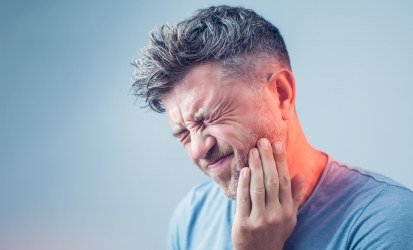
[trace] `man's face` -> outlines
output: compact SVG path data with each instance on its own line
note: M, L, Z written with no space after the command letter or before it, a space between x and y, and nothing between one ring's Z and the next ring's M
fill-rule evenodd
M248 166L248 153L251 148L256 146L257 139L264 137L272 141L286 141L286 128L279 111L276 87L263 82L246 83L235 77L225 77L216 63L209 63L193 67L187 74L184 79L162 98L167 116L175 136L183 145L189 156L202 171L218 183L225 195L232 199L235 199L240 169Z

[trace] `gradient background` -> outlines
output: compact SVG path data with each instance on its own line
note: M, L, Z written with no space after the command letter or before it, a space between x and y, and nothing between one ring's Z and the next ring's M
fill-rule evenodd
M387 175L413 189L411 158L413 135L412 87L413 43L413 5L411 1L349 1L334 4L328 1L180 1L50 1L46 0L30 1L0 0L0 250L62 249L163 249L169 217L176 204L193 185L206 179L190 162L180 145L172 138L165 116L143 110L130 92L132 69L131 63L148 40L148 33L156 25L175 22L188 16L196 9L210 5L224 3L252 8L279 27L289 49L298 87L297 108L305 131L313 145L342 161Z

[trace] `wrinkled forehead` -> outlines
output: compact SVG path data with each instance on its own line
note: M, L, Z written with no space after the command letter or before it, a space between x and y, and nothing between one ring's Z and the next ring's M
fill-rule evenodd
M204 89L209 87L215 83L221 81L222 75L222 71L220 66L216 63L203 63L205 64L196 65L191 68L183 75L181 79L177 80L172 88L163 96L162 100L168 101L171 99L182 96L183 97L194 92L198 92Z
M185 76L180 81L176 82L175 86L162 96L162 100L167 114L168 113L178 112L175 110L184 108L187 111L194 111L201 108L201 104L210 102L212 98L223 93L222 88L225 83L222 72L217 63L208 63L195 66L187 72Z
M163 96L162 101L164 105L166 113L170 121L174 123L180 123L199 120L223 106L228 106L236 98L238 93L243 89L240 85L240 80L235 77L227 77L223 72L218 64L214 63L209 63L197 66L191 69L180 82L175 85L168 93Z

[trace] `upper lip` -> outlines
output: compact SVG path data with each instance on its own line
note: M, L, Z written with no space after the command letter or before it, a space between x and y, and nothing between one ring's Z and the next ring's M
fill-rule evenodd
M226 157L230 156L231 155L232 155L232 153L227 155L225 155L214 160L209 162L207 162L207 166L208 166L212 165Z

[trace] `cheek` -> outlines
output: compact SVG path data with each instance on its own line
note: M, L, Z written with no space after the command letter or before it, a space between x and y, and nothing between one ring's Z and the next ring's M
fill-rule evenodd
M254 129L250 129L246 126L241 126L218 125L210 127L210 134L215 137L218 143L229 145L237 151L241 150L243 151L248 150L253 147L256 143L257 139L254 135L255 135Z

